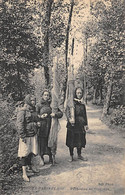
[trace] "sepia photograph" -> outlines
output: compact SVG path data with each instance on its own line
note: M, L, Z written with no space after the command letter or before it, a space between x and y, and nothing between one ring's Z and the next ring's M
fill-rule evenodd
M0 97L0 195L125 195L125 75L124 52L124 0L0 0Z

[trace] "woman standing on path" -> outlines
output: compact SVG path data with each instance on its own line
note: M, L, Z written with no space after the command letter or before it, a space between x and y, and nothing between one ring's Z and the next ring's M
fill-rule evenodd
M78 159L83 160L88 160L81 156L81 152L82 148L85 148L86 142L86 130L88 129L87 125L88 125L86 112L86 108L84 103L83 102L83 90L79 87L80 88L76 88L75 93L74 103L75 117L75 122L73 125L69 120L70 117L68 112L66 113L67 117L67 131L66 144L69 148L70 156L70 162L74 161L73 160L73 156L74 154L73 152L75 146L77 149Z
M23 108L21 109L20 110L17 115L17 127L19 131L19 135L20 139L19 140L18 157L20 157L22 166L23 173L23 177L24 181L29 181L26 170L27 165L29 165L33 171L34 172L39 172L34 168L36 167L31 166L31 163L31 159L34 154L35 157L38 153L37 133L37 121L38 119L37 114L35 110L35 105L36 101L34 96L30 95L27 95L25 99L25 103Z
M40 117L40 124L38 136L38 148L39 154L41 157L44 163L44 155L49 155L49 162L52 163L52 155L51 150L48 146L48 140L51 124L51 118L50 114L52 113L52 110L50 106L51 100L50 92L47 89L42 92L42 97L40 101L41 102L36 105L36 109L39 119Z
M52 117L54 117L61 118L63 114L60 110L55 114L56 113L52 113L52 110L50 106L51 101L51 97L50 92L46 89L45 89L42 94L42 97L40 103L36 105L36 109L38 116L40 119L40 126L38 136L38 147L39 153L44 163L44 155L49 155L49 162L53 164L53 160L52 155L51 148L48 147L48 141L51 125L51 121Z

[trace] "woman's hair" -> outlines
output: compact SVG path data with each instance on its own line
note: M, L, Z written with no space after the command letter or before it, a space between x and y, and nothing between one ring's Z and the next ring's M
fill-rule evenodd
M43 96L44 93L47 92L49 93L49 97L51 97L51 94L49 90L47 89L45 89L43 90L41 95Z
M50 93L49 94L49 98L48 101L50 104L52 100L51 93L48 89L44 89L42 92L41 96L44 96L42 95L46 92ZM40 102L43 101L43 97L42 97L40 101Z
M75 99L76 97L77 99L76 92L79 88L82 92L82 98L84 93L84 92L82 88L81 87L77 87L75 90L74 95Z

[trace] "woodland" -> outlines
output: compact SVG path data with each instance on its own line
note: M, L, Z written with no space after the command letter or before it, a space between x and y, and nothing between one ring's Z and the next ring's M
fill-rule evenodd
M19 101L23 101L26 94L31 93L36 95L38 101L42 90L45 88L51 89L53 80L52 68L54 63L58 63L60 92L62 96L62 106L64 104L68 75L68 66L70 62L70 56L74 54L76 59L77 57L72 51L76 49L76 44L82 44L82 57L79 63L75 69L74 79L76 87L81 85L84 90L84 96L86 104L92 103L102 109L102 113L101 120L118 129L125 127L125 85L124 47L124 1L122 0L36 0L0 0L0 40L1 44L0 57L0 119L1 149L0 153L1 161L1 181L3 186L8 176L8 182L13 180L14 171L19 172L17 155L18 141L18 135L13 117L16 104ZM87 12L87 19L83 20ZM80 32L80 38L76 35ZM77 20L73 21L75 17Z

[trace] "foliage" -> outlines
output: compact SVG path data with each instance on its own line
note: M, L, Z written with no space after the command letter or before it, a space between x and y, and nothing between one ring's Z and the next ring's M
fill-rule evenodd
M1 99L0 100L0 113L1 117L0 121L1 125L0 135L1 139L1 153L0 155L2 156L1 167L3 173L5 173L10 167L10 166L14 164L17 158L17 153L18 141L18 137L15 125L13 120L11 119L13 114L14 108L14 103L10 103L5 100Z
M94 3L92 9L91 14L94 15L93 20L95 16L95 18L97 30L95 32L95 28L91 25L90 27L89 25L90 21L86 26L86 27L83 32L85 35L87 31L88 33L88 29L92 27L91 32L95 41L95 43L94 44L89 46L89 50L87 54L87 67L84 67L85 74L87 75L88 83L89 86L92 87L98 91L101 87L101 94L103 90L102 98L105 98L104 106L107 100L108 101L110 102L106 105L115 105L123 104L122 99L124 91L123 88L123 81L124 83L123 74L124 70L123 69L123 62L124 64L123 57L123 43L124 38L123 34L124 30L123 23L124 14L123 1L117 0L118 1L113 0L109 1L98 1ZM108 90L109 83L111 84L112 81L112 85L111 98L110 100L110 96L107 96L110 91L111 90Z
M38 48L36 44L36 39L34 39L31 28L30 23L32 19L29 8L24 6L26 4L13 1L10 5L5 2L2 3L1 16L1 34L0 39L2 48L1 53L1 66L0 73L1 71L0 77L2 85L1 86L1 92L7 94L12 93L14 99L22 99L23 96L26 91L28 91L29 82L28 75L33 69L35 65L39 58L39 54L41 53L41 49Z
M125 107L123 106L117 106L117 108L115 108L111 114L110 119L111 124L119 125L125 127Z
M52 9L51 18L50 26L49 31L50 42L52 47L54 48L58 47L62 47L61 46L65 39L66 33L66 16L68 12L68 10L69 4L62 1L63 2L59 1L61 2L54 2Z

